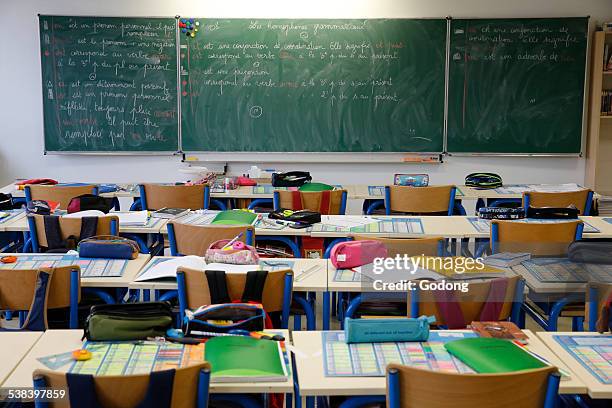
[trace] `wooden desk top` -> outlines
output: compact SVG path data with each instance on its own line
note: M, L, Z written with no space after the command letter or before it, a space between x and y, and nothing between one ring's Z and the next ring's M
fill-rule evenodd
M2 386L5 381L43 334L43 332L27 332L16 331L14 332L0 332L0 386ZM31 382L28 387L32 386Z
M125 268L123 275L119 277L81 277L81 287L108 287L127 288L129 285L135 278L142 268L146 265L150 258L150 254L139 254L137 258L133 260L129 260ZM2 256L8 255L23 256L32 256L34 255L41 258L46 256L50 258L63 254L14 253L3 253Z
M552 337L556 335L581 336L606 336L601 334L593 332L536 332L538 338L560 359L564 362L580 381L584 383L588 390L588 394L593 398L603 398L608 399L612 398L612 384L607 385L602 383L585 368L567 351ZM609 345L612 346L612 336L609 332L607 335L610 339Z
M293 346L295 350L297 371L299 382L300 391L303 396L332 395L384 395L386 391L386 377L325 377L323 368L322 339L320 331L301 331L293 333ZM549 349L542 342L534 333L528 330L523 330L529 337L528 349L545 358L552 363L567 371L567 366ZM570 379L562 381L560 385L560 394L578 394L586 392L586 386L577 376L571 375Z

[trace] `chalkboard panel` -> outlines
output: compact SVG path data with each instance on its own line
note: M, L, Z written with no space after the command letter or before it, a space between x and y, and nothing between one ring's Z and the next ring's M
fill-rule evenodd
M581 149L583 102L588 25L588 18L561 18L557 19L453 19L451 23L448 117L448 152L523 153L579 153Z
M442 152L443 145L446 19L396 20L310 20L198 19L193 24L198 30L193 36L181 36L182 137L184 151L345 152Z
M178 151L176 19L172 18L125 18L50 16L39 16L40 28L45 150L49 152L61 152Z

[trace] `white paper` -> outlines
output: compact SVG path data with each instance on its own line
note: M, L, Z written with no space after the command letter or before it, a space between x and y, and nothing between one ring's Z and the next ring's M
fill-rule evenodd
M344 215L345 216L329 215L321 217L321 223L327 225L335 226L338 227L351 228L380 222L380 220L374 219L369 217Z
M109 215L113 215L118 217L120 225L132 225L143 226L147 224L149 218L148 211L144 210L142 211L132 211L114 212L110 212Z
M205 270L206 266L206 263L202 257L194 256L185 256L183 257L171 258L162 262L160 262L141 273L135 280L136 282L165 278L169 278L176 277L176 272L178 267L184 267L192 269L196 269Z

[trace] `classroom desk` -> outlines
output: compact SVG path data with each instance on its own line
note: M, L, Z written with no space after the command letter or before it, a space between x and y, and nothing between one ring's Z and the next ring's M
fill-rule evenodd
M592 374L570 353L552 337L558 335L585 336L605 336L598 333L592 332L536 332L539 339L560 359L565 363L574 374L576 378L582 382L586 387L590 397L600 399L608 399L612 398L612 384L603 384ZM608 333L606 336L610 337L609 345L612 345L612 336Z
M0 219L0 232L14 231L15 225L21 225L22 221L26 216L25 211L21 211L15 215L7 217L4 219Z
M292 268L294 273L293 291L323 292L327 291L327 276L328 260L324 259L288 258L265 258L261 261L268 261L272 263L281 263L285 261L295 262ZM175 280L153 280L138 282L134 280L147 269L149 265L155 263L159 259L172 259L177 257L162 256L157 256L152 258L140 271L129 284L129 289L150 290L177 290L177 284Z
M131 226L119 225L119 232L122 233L145 234L158 234L162 228L164 228L167 221L166 219L161 219L151 218L147 226ZM27 217L25 215L11 222L8 222L3 231L29 232ZM113 215L112 212L107 215Z
M129 260L122 276L118 277L85 277L81 278L81 287L114 288L127 288L141 270L150 259L150 255L140 253L137 258L133 260ZM48 256L49 258L56 257L62 254L55 254L9 253L3 254L1 256L12 255L19 257L22 256L32 256L43 257Z
M81 339L83 332L82 330L47 330L8 377L2 386L7 387L32 387L33 382L32 378L32 374L35 369L49 369L36 359L38 358L68 352L81 348L83 343ZM288 380L283 382L268 382L250 383L246 382L238 383L210 383L210 391L214 393L293 393L293 381L290 375ZM289 340L289 334L287 330L270 330L273 332L281 332L286 339ZM68 366L64 366L57 371L65 372Z
M14 331L16 332L0 332L0 386L2 386L5 381L12 373L22 360L43 334L43 332Z
M302 397L319 396L346 396L369 395L384 395L386 391L386 377L325 377L323 367L322 340L321 331L303 331L301 332L293 332L293 346L295 350L296 368L298 376L300 393ZM560 394L582 394L586 392L586 387L581 379L577 376L572 374L564 362L549 349L544 344L531 330L524 330L529 339L528 349L541 356L557 366L571 373L570 379L561 381L560 388Z

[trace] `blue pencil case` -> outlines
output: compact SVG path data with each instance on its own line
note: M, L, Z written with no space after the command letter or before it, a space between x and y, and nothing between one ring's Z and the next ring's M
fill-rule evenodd
M418 318L406 318L354 319L346 318L344 328L346 343L398 342L415 341L427 341L429 334L429 328L431 323L435 322L435 316L422 316Z

